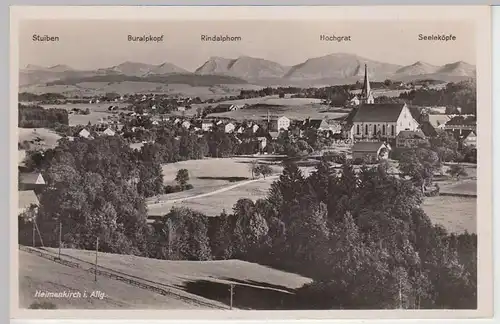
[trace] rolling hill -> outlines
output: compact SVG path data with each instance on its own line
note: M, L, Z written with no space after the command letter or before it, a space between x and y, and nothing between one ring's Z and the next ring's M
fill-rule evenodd
M283 77L289 68L283 66L278 63L260 58L255 58L247 56L242 56L236 59L230 59L219 57L212 57L195 71L196 74L206 75L207 74L218 74L229 75L249 80L256 80L270 78L278 78Z

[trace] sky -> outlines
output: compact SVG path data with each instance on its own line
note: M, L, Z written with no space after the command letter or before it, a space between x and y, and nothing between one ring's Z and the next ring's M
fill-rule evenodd
M278 20L246 21L242 20L210 21L192 21L108 20L23 20L19 26L19 67L23 68L28 64L47 66L63 64L82 70L110 67L128 61L156 64L168 62L192 72L213 56L232 58L247 56L262 58L288 66L301 63L308 59L334 53L352 53L368 59L394 64L407 65L420 61L436 65L441 65L458 61L476 64L476 41L474 25L466 22L412 21L386 21ZM240 36L242 41L219 43L203 42L199 39L202 34ZM418 41L418 34L454 34L456 41ZM164 42L136 43L127 41L128 34L136 36L149 35L157 36L164 35ZM350 42L328 42L319 40L321 34L352 37ZM50 43L32 41L33 34L58 36L61 41Z

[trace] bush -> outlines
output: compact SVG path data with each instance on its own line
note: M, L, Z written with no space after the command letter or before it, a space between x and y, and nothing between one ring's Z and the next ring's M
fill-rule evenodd
M325 152L327 153L323 154L323 158L330 162L332 162L338 164L343 164L346 162L347 158L345 153L329 152Z
M186 190L189 190L194 188L195 187L191 184L185 184L184 186L176 185L168 185L164 187L164 193L167 194L179 192Z

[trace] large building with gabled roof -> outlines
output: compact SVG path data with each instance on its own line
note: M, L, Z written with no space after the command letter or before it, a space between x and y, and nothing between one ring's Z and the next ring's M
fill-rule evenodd
M347 117L345 121L349 137L353 139L374 139L378 138L393 139L403 130L414 131L418 130L419 126L418 122L415 120L408 107L405 103L398 103L394 104L365 104L353 109Z

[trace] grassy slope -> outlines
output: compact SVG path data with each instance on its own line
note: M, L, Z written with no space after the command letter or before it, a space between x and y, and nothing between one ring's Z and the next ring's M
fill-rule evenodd
M122 255L107 253L99 253L98 258L98 264L104 267L165 285L180 288L193 281L202 280L225 282L234 281L245 282L263 286L272 285L281 286L287 289L295 289L311 281L310 279L296 274L284 272L257 264L238 260L208 261L176 261L162 260L126 255ZM94 262L95 258L95 252L91 251L68 249L63 249L63 254L67 254L85 261ZM51 249L55 252L58 249Z
M43 128L18 128L18 142L28 141L30 142L35 140L40 139L40 142L35 142L38 144L31 144L36 148L46 149L49 148L53 148L57 145L57 141L62 137L51 130Z
M176 309L184 309L197 308L201 306L195 306L177 299L171 298L136 287L127 284L119 281L101 277L95 283L93 274L86 271L65 266L19 250L19 300L21 308L26 308L33 302L49 301L56 305L58 309ZM36 290L48 292L79 291L88 293L99 290L107 295L103 300L95 298L73 298L69 299L57 298L34 298Z

